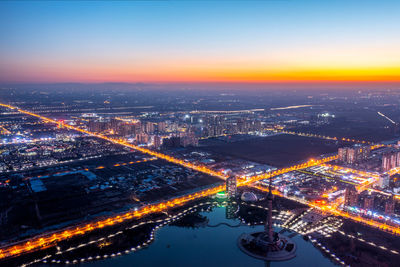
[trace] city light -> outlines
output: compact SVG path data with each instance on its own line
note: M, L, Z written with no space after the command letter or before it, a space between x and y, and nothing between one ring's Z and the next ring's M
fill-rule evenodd
M285 265L392 266L400 259L400 59L400 40L398 32L400 1L288 1L228 1L176 1L157 3L137 1L64 1L59 5L46 0L33 4L27 1L0 1L2 15L0 59L0 266L113 265L179 265L230 266L262 264L269 265ZM184 238L189 234L197 238Z
M83 235L91 231L120 223L128 220L141 218L147 215L164 211L174 207L181 206L190 201L216 194L225 190L225 185L221 185L194 193L153 204L144 206L139 209L120 214L96 221L60 230L47 233L22 241L4 246L0 250L0 259L19 255L33 251L47 248L72 237ZM119 140L86 130L67 124L62 123L62 127L77 131L92 136L117 144L128 147L141 152L167 161L181 166L226 180L228 177L222 172L218 172L202 165L199 165L155 151L139 146L131 144L123 140ZM400 227L389 225L340 210L338 203L334 205L322 201L318 202L310 202L291 197L285 196L275 189L273 193L308 205L319 210L347 218L384 230L394 233L400 234ZM261 190L266 191L264 187L252 184L258 181L271 178L286 173L319 165L323 166L328 162L338 159L338 155L334 155L318 159L311 159L303 163L253 176L249 177L237 177L237 186L242 186L249 185ZM359 191L363 190L376 181L377 175L337 166L325 165L337 170L341 170L360 175L370 175L371 179L366 179L360 184ZM48 123L60 125L60 122L34 113L5 104L0 104L1 106L15 110L24 114L36 117ZM283 133L322 138L332 140L338 140L337 138L324 136L282 131ZM382 147L382 145L351 139L343 138L340 140L371 145L371 149ZM122 165L118 163L113 166L119 166ZM351 208L351 212L358 211ZM379 215L376 215L377 219L381 219ZM99 166L98 169L104 168Z

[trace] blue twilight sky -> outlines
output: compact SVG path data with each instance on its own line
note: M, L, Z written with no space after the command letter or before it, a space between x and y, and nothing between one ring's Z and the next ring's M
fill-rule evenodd
M88 82L121 81L135 82L228 81L298 82L307 81L400 81L400 1L287 1L86 1L6 1L0 3L0 82Z

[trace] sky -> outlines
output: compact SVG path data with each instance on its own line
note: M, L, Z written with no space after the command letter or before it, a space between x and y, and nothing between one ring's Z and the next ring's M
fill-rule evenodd
M370 1L366 0L324 1L267 1L180 1L36 1L0 1L0 82L11 83L81 82L86 83L117 82L172 83L202 83L206 82L288 84L336 84L369 83L379 86L383 84L400 85L400 1Z

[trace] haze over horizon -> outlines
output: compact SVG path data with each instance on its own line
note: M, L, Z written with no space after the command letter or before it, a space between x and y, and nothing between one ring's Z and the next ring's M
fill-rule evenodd
M96 83L113 82L179 85L208 84L221 85L232 84L252 88L259 86L265 88L400 88L400 36L398 32L400 3L396 1L339 1L322 3L317 1L255 1L250 3L238 1L233 3L221 1L192 2L172 1L72 2L19 2L0 2L2 12L0 31L2 38L0 46L0 83Z

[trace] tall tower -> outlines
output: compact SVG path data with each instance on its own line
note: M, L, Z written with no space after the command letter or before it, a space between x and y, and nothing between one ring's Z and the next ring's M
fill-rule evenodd
M237 180L235 176L230 176L232 177L227 178L226 183L226 191L229 197L229 198L234 199L237 197Z
M270 177L269 180L269 184L268 203L268 211L265 229L266 234L267 232L268 242L272 243L273 241L273 237L272 218L272 202L273 198L272 191L272 177Z
M264 227L264 231L248 234L245 233L240 236L238 241L238 245L241 250L247 254L253 257L267 261L279 261L288 260L296 256L296 251L297 247L295 243L290 238L276 232L273 232L272 219L272 203L273 199L272 190L272 178L269 178L269 191L267 199L268 211L266 222Z

